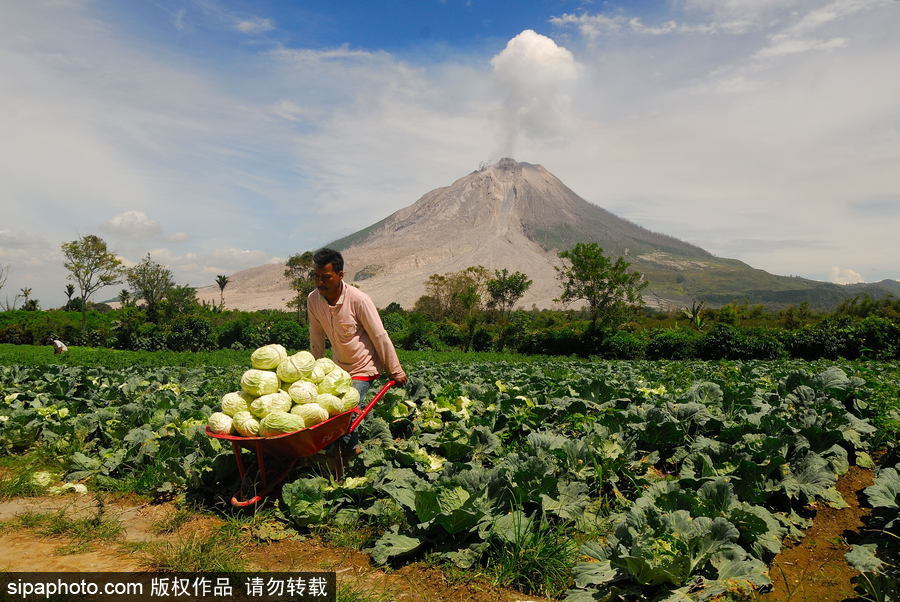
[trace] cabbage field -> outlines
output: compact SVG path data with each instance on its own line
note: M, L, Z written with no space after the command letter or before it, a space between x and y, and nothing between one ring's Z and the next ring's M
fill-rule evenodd
M352 460L342 483L310 468L298 470L275 502L282 519L300 531L343 527L367 535L361 545L377 564L397 565L424 558L455 571L490 570L514 575L508 583L526 591L574 600L615 599L741 599L772 582L768 567L788 538L799 539L811 523L813 504L838 508L847 505L835 483L852 465L874 470L875 484L866 490L880 536L855 542L848 558L865 572L859 587L888 588L895 560L900 479L896 472L900 370L897 363L801 362L618 362L557 359L534 363L444 363L420 361L406 365L413 378L405 389L392 389L362 426L363 453ZM197 368L50 366L0 366L0 448L5 455L39 449L63 460L65 480L96 490L131 491L159 497L182 496L189 504L224 509L238 484L231 449L203 433L209 415L219 410L222 395L233 390L246 366Z

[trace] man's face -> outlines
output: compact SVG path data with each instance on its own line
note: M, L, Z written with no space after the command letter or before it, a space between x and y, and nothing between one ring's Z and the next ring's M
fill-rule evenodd
M343 271L335 272L331 263L330 263L321 268L316 267L314 271L315 275L315 284L320 293L327 298L336 298L339 294L343 275Z

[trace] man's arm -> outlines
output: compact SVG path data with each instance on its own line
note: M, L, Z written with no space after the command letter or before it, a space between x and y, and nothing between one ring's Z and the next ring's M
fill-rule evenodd
M317 359L324 357L325 343L324 345L325 334L324 330L310 306L310 300L307 301L307 310L309 329L310 349L313 356Z
M364 299L358 309L358 319L368 334L384 367L388 371L391 378L399 385L405 385L407 381L407 376L400 363L393 344L371 299Z

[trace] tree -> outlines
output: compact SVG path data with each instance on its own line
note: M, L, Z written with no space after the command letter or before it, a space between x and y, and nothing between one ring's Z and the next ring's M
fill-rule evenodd
M487 289L490 299L488 303L489 307L500 313L500 324L497 347L502 350L505 345L507 325L509 321L509 317L515 305L528 289L533 282L526 274L517 271L510 275L506 267L501 271L495 270L495 277L487 282Z
M64 266L70 273L68 278L78 285L81 299L82 325L82 333L86 328L86 316L89 298L100 288L120 282L122 274L121 262L112 252L108 251L106 242L101 238L95 235L87 235L77 240L64 243L61 246L65 259Z
M525 274L518 271L510 274L505 267L502 271L496 269L494 278L487 282L487 290L490 298L489 306L507 317L515 305L533 283Z
M217 275L216 282L220 289L220 308L224 308L224 290L226 286L231 280L225 275Z
M26 311L39 311L39 300L31 298L32 290L31 288L21 288L20 291L21 296L24 300L23 304L22 309Z
M159 304L165 297L174 284L171 271L164 266L153 261L149 252L142 262L127 270L127 281L133 294L134 299L144 299L147 309L148 319L152 322L156 322L158 318L158 310Z
M313 259L313 252L309 251L300 254L295 254L289 257L285 265L284 276L289 279L290 285L297 295L287 304L291 307L295 307L297 312L297 321L302 323L302 317L305 312L308 295L315 289L315 265Z
M571 250L559 252L558 256L565 261L563 267L555 266L563 291L556 300L565 303L582 300L587 303L591 317L591 331L595 330L598 324L603 329L616 326L622 322L634 311L641 300L641 291L648 285L640 273L627 271L631 265L620 256L614 263L604 255L601 247L595 243L578 243Z
M10 266L8 265L0 265L0 290L2 290L6 283L9 274Z
M187 285L176 285L169 288L164 299L160 305L163 309L162 312L166 321L170 321L179 316L193 313L199 306L195 288Z
M121 289L117 297L119 302L122 307L127 307L132 305L132 299L130 291L127 289Z
M487 294L487 283L489 276L487 269L482 266L471 266L459 272L440 274L432 274L425 284L426 296L432 298L426 302L437 320L444 319L463 321L482 310Z
M477 327L482 315L487 294L488 270L482 266L471 266L459 272L431 275L425 285L427 293L416 302L416 307L430 314L436 319L448 319L465 323L467 333L464 350L468 350L473 342Z

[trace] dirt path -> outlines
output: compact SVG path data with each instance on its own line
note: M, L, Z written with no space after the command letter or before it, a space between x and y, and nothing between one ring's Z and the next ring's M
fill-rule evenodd
M451 584L440 570L422 563L413 563L390 573L372 566L369 555L349 548L334 548L313 536L301 541L291 540L250 544L245 549L245 559L252 571L336 571L339 584L373 595L375 599L411 601L462 600L479 602L539 600L539 598L491 586L482 580L470 580ZM104 571L117 572L146 570L141 552L122 543L175 541L193 532L209 530L223 524L221 520L210 517L197 517L170 534L158 535L153 525L176 510L172 504L152 505L127 499L107 500L103 505L105 515L118 521L126 529L122 536L111 542L93 541L86 550L75 553L66 553L67 538L43 536L32 530L17 528L0 531L0 571L62 571L71 572ZM90 516L98 511L96 500L90 496L69 495L58 497L22 498L0 502L0 522L13 520L24 513L50 513L62 510L72 518Z
M849 471L838 479L837 489L850 507L837 509L818 503L813 524L799 543L782 551L774 560L768 572L774 587L773 591L761 598L767 602L779 602L794 601L837 602L855 596L850 579L859 574L849 566L844 556L851 548L844 538L848 533L857 532L863 524L863 519L870 513L869 509L861 507L857 496L860 491L873 483L872 471L851 467Z

